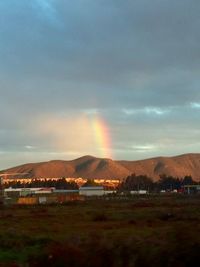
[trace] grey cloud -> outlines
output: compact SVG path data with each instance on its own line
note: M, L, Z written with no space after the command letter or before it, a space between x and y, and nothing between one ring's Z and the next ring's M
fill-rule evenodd
M200 4L198 0L163 0L147 0L123 1L119 0L53 1L48 0L38 1L14 0L8 1L2 0L0 4L0 89L1 97L0 102L1 144L2 151L21 151L19 147L34 146L40 151L56 151L52 139L37 136L25 125L35 122L34 118L44 114L57 117L78 115L93 110L98 110L98 115L106 118L113 136L113 148L116 152L116 157L126 155L130 159L137 150L127 148L155 146L154 154L162 154L162 146L158 145L169 137L177 146L165 148L169 154L199 148L199 144L195 147L194 142L198 143L199 123L199 111L197 105L200 101L199 79L200 71L199 35L200 21ZM122 110L132 111L137 110L136 114L123 114ZM148 156L152 153L144 149L143 153ZM180 134L184 139L179 146Z

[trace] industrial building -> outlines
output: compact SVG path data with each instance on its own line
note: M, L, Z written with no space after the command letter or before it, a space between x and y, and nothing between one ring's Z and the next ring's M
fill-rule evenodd
M103 196L104 194L104 187L102 186L89 186L85 187L83 186L79 188L79 193L80 195L89 196Z

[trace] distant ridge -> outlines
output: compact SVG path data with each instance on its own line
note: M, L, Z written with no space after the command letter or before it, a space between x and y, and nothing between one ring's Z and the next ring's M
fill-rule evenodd
M175 177L183 177L187 175L191 175L196 181L200 181L200 154L185 154L181 155L172 157L159 157L141 160L133 161L127 161L123 160L119 161L115 161L110 159L102 158L98 158L91 156L83 156L83 157L68 161L60 160L52 160L47 162L33 163L29 163L15 167L2 171L3 172L11 172L20 173L24 172L29 173L25 176L28 178L38 178L42 177L46 178L61 177L72 177L93 178L98 179L102 178L107 179L122 179L133 173L137 175L144 174L151 177L156 181L161 173L162 174L171 175Z

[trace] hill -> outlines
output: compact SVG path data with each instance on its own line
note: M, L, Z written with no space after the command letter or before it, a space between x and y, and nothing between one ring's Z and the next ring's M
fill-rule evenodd
M200 154L186 154L182 155L173 157L160 157L142 160L132 161L115 161L110 159L102 158L98 158L90 156L86 156L73 160L69 161L59 160L55 160L46 162L34 163L30 163L11 168L3 171L9 173L13 172L16 173L20 173L24 172L29 173L25 176L28 178L37 178L44 177L48 178L59 177L71 177L94 178L98 179L102 178L107 179L122 179L128 176L129 174L134 173L137 175L144 174L151 177L156 181L161 173L162 174L171 175L175 177L183 177L187 175L191 175L196 181L200 181Z

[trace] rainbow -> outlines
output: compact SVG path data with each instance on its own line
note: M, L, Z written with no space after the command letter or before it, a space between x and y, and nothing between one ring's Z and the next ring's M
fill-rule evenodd
M97 112L90 112L86 113L84 112L78 116L67 118L58 118L53 116L49 117L39 117L38 121L38 125L37 129L39 133L45 136L50 134L53 136L53 140L58 149L62 151L67 151L75 155L81 156L84 153L93 154L98 157L107 158L113 158L112 151L112 147L110 131L108 124Z
M100 156L104 158L112 158L112 151L111 146L112 148L111 142L110 131L108 126L105 121L101 118L97 116L91 118L91 123L93 134L95 141L96 147L99 152Z

